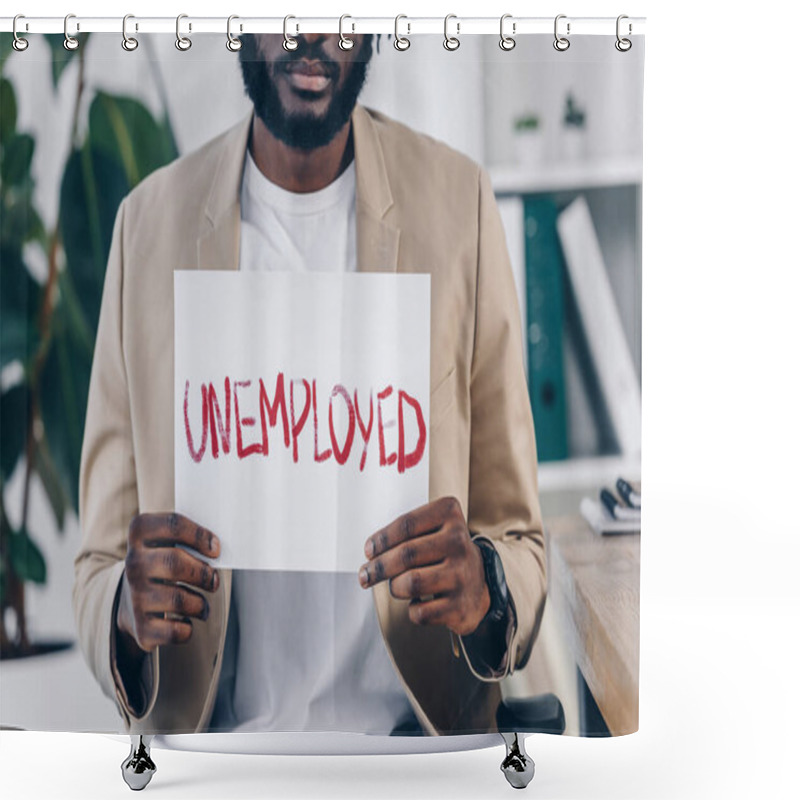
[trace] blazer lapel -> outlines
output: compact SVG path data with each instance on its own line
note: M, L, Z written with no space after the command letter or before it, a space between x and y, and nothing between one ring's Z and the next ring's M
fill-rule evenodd
M357 271L362 272L396 272L398 265L400 230L384 219L393 204L393 200L383 154L374 124L368 112L358 104L354 109L352 116L356 172Z
M220 151L205 208L205 215L197 241L197 269L225 270L237 270L239 261L240 219L240 188L248 140L253 118L252 113L225 135L225 142Z

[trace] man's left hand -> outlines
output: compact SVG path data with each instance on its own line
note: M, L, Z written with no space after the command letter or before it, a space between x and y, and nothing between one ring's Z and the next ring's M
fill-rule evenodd
M390 592L396 599L410 599L409 618L413 623L444 625L457 634L466 635L474 632L490 609L490 598L485 576L482 556L478 547L472 540L458 500L454 498L441 498L401 516L366 539L365 554L369 560L359 569L359 580L364 589L388 579Z

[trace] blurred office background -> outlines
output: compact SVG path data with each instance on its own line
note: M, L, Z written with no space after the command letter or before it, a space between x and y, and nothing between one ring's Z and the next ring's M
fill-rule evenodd
M397 52L383 36L360 101L460 149L489 170L501 210L519 294L525 361L538 436L540 498L545 519L576 511L581 497L620 476L639 479L639 420L641 352L642 45L621 57L613 47L614 37L576 37L566 54L554 51L551 37L521 37L512 52L501 52L495 36L464 37L458 52L445 52L440 37L415 37L410 52ZM54 230L64 202L62 177L75 146L86 129L93 100L101 95L139 100L159 125L168 117L171 135L163 137L162 154L189 152L240 120L249 111L236 60L217 37L197 36L190 51L177 53L172 35L142 35L137 52L123 52L117 36L95 34L84 44L85 61L34 35L27 53L16 54L3 44L3 78L14 88L15 127L36 142L29 171L34 205L46 231ZM1 663L0 712L3 724L47 730L121 730L113 704L102 696L75 646L60 652ZM59 509L39 470L33 470L25 526L47 565L44 583L26 582L26 619L31 640L75 640L71 593L79 530L68 486ZM556 691L566 707L568 732L577 733L578 698L570 652L550 607L529 666L506 682L504 692L526 694ZM20 526L26 475L24 452L3 477L3 504L11 527ZM25 267L39 286L45 281L49 269L46 248L23 244ZM4 359L0 384L5 394L23 380L20 362ZM575 263L567 262L564 236L575 242Z

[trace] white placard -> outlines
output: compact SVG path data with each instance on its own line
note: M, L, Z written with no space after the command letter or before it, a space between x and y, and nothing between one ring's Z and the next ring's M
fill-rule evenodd
M365 538L401 514L428 502L430 314L430 276L365 273L346 274L216 271L176 271L175 276L175 510L217 534L221 542L220 567L280 570L355 571L364 561Z

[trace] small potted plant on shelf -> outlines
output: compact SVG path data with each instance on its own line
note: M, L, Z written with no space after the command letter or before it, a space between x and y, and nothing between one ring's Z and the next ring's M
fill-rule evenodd
M514 128L517 158L518 163L525 165L539 164L543 159L543 146L544 142L540 117L536 114L528 112L517 117L514 121Z
M586 156L586 115L584 110L578 107L571 92L567 95L563 120L562 151L565 160L577 160Z

